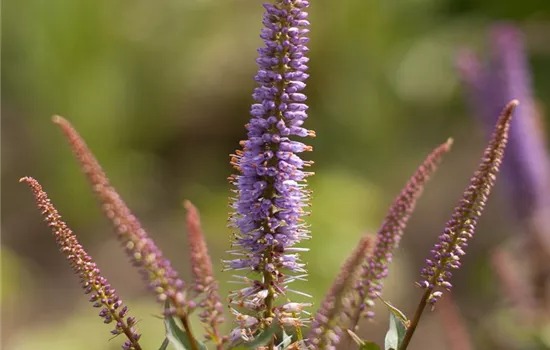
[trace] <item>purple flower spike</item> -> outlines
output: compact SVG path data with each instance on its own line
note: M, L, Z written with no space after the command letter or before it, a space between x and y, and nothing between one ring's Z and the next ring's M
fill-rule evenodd
M465 253L468 241L473 236L479 218L483 212L489 195L494 185L504 154L508 138L508 134L513 110L519 103L515 99L504 108L496 125L495 131L474 176L471 180L470 185L465 191L463 198L455 209L451 219L447 222L446 226L437 243L431 251L432 257L426 260L426 265L421 272L422 280L417 284L426 290L424 301L433 306L442 295L441 288L449 291L452 287L450 280L452 276L451 269L458 269L461 265L461 258Z
M377 296L382 293L383 281L388 275L388 266L391 262L393 255L393 250L398 247L405 228L416 205L417 199L421 196L424 186L436 170L441 161L444 154L450 151L452 143L452 138L445 143L441 144L430 153L413 175L391 206L377 234L376 245L373 255L365 261L360 277L355 289L359 297L359 303L355 305L350 316L352 320L351 330L355 328L362 313L366 318L372 318L376 315L372 309Z
M316 315L309 334L308 341L315 349L335 349L341 340L343 323L350 312L349 307L351 306L350 301L346 296L347 291L353 285L353 280L360 265L364 260L372 257L374 245L374 237L366 234L360 241L356 248L342 266L338 275L331 286Z
M104 319L104 323L109 324L115 323L111 334L116 336L123 333L128 339L121 347L126 350L142 350L139 341L141 335L136 332L135 328L136 320L132 317L127 317L128 308L122 302L106 279L102 276L100 271L91 257L80 244L76 237L61 217L39 183L34 178L24 177L19 182L26 182L33 191L38 206L48 225L52 230L60 250L67 258L74 272L79 275L80 281L85 293L90 295L89 301L97 308L101 308L99 316Z
M236 195L231 206L235 210L230 219L230 226L236 230L233 245L236 249L229 252L237 258L225 261L227 270L245 270L259 273L257 279L242 279L246 287L231 294L232 302L253 313L252 319L237 312L237 319L247 319L240 325L245 331L241 334L253 334L257 328L266 326L262 321L275 316L275 299L290 290L288 284L297 279L303 279L306 273L305 264L301 263L297 253L307 250L294 245L310 236L302 217L308 214L303 208L308 206L309 193L305 187L306 178L314 173L303 171L313 162L302 160L298 155L313 148L293 139L316 135L302 126L307 116L306 96L302 93L307 78L308 24L306 9L310 3L304 0L277 0L272 4L264 4L266 11L263 18L264 27L261 33L265 46L259 49L258 72L255 78L259 86L254 90L253 98L257 103L253 104L250 111L252 118L247 126L248 140L240 142L243 149L232 156L231 163L239 173L230 177L230 181L236 186ZM295 324L302 324L301 320L297 319ZM285 275L287 271L294 275Z

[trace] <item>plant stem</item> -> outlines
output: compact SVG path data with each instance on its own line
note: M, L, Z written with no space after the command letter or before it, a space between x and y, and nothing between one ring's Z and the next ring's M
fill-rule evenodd
M190 323L189 322L187 313L186 313L182 310L184 309L178 308L176 312L181 321L188 338L191 348L191 350L199 350L199 348L197 344L197 342L192 332Z
M268 294L265 299L266 309L264 314L264 318L267 319L272 318L273 314L273 310L274 292L271 286L273 282L273 277L270 271L264 271L264 282L268 289ZM275 340L273 336L267 346L269 350L275 349ZM269 249L268 252L264 255L269 263L271 263L271 252Z
M423 312L427 304L428 299L434 288L428 288L422 297L413 317L413 318L407 328L407 330L400 347L399 350L406 350L411 340L414 333L419 322Z

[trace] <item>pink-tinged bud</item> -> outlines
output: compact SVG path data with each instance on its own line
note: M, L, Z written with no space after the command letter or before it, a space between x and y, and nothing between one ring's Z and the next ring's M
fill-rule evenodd
M212 264L208 251L204 235L202 231L199 213L195 206L190 201L185 201L184 204L187 211L187 216L186 220L188 235L188 241L190 252L191 267L195 283L194 287L200 299L199 306L203 311L199 315L202 322L206 327L206 338L214 340L218 349L223 349L222 345L224 340L219 333L219 324L224 323L223 312L223 307L218 292L218 283L214 278Z

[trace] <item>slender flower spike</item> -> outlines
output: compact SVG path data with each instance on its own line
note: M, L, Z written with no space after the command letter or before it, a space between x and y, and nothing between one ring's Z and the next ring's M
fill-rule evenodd
M106 279L102 277L100 271L93 260L80 244L74 234L62 219L41 186L34 178L24 177L19 182L26 182L34 193L37 204L53 233L60 250L66 257L75 273L79 275L82 286L86 294L90 294L90 300L95 308L101 308L99 315L104 319L104 323L109 324L115 322L114 328L110 333L116 336L124 333L128 340L121 347L127 350L142 350L139 341L141 335L135 331L136 319L127 315L128 309L122 302Z
M67 138L75 155L101 203L104 213L112 222L121 241L125 244L125 249L135 266L140 268L140 271L151 288L157 296L158 301L164 303L167 299L172 307L163 311L168 314L175 314L180 318L190 341L191 350L197 350L198 346L192 333L188 318L188 315L196 305L192 302L187 300L183 282L169 260L164 257L162 252L149 236L110 183L98 162L81 137L68 121L59 116L54 116L53 121L60 126Z
M460 259L465 253L465 249L476 228L478 220L484 209L489 195L492 189L504 155L513 110L518 104L518 100L513 100L504 108L496 125L495 131L476 172L464 194L463 198L455 209L451 219L447 222L446 226L437 243L431 251L432 257L426 260L426 265L421 272L422 280L417 284L426 290L427 302L433 307L442 294L441 288L448 290L452 288L450 281L452 276L451 269L458 269L461 265Z
M307 114L306 96L302 93L307 77L307 37L309 24L305 10L310 2L303 0L275 0L273 4L265 4L264 27L260 35L266 45L259 49L258 72L255 78L259 86L255 89L253 97L256 102L251 108L252 118L247 126L248 140L240 142L243 149L236 152L230 162L239 173L230 177L230 181L236 186L232 207L234 211L230 218L230 227L235 230L232 254L236 259L225 261L227 270L245 270L257 273L255 279L242 279L246 287L231 294L231 301L252 314L244 315L235 311L243 333L252 334L260 328L265 328L275 314L275 299L290 290L287 284L306 275L306 269L296 253L307 250L294 246L310 236L302 217L308 213L303 209L308 205L309 193L305 188L305 178L313 174L302 170L313 162L301 160L298 154L313 148L293 139L316 135L302 126ZM290 323L301 324L299 316L293 320L285 320Z
M349 300L345 298L346 291L352 287L353 281L357 271L364 260L372 256L374 245L374 238L369 235L365 235L360 241L356 248L342 266L338 275L331 286L316 315L309 334L308 342L316 349L335 349L340 342L342 335L342 323L346 316L351 311L346 309L346 304Z
M178 276L177 272L172 267L170 261L163 257L163 253L145 231L137 219L130 211L116 191L110 184L101 167L81 137L68 121L58 116L54 116L53 121L60 126L70 143L72 149L81 165L83 171L87 177L100 201L105 214L113 223L120 239L124 242L126 251L135 265L141 268L145 278L149 281L149 285L156 293L159 301L163 302L168 298L172 303L181 309L185 303L185 296L183 290L184 283Z
M360 296L361 304L353 310L352 321L352 329L356 326L361 312L368 318L374 318L372 308L377 297L382 292L383 280L388 276L388 265L392 262L393 251L399 244L407 223L423 190L425 184L433 174L442 160L443 155L450 150L452 143L452 138L445 143L441 144L430 153L413 175L391 206L377 234L376 245L373 255L366 260L359 280L356 289Z
M223 305L220 300L218 292L218 283L214 278L212 264L201 227L199 213L195 206L189 201L185 201L184 205L187 210L187 227L192 271L195 281L194 287L197 294L202 298L198 306L203 309L199 316L207 331L206 338L214 341L219 349L223 349L223 343L225 339L219 334L219 324L223 323Z

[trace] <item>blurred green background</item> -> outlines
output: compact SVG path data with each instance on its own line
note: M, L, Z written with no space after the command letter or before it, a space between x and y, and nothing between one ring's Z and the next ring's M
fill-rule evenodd
M190 199L200 210L219 280L229 280L231 273L220 272L229 236L226 224L229 187L226 178L232 172L228 157L244 136L255 75L262 11L261 0L95 0L9 0L3 2L2 81L2 290L2 345L9 350L46 349L117 349L122 339L110 340L109 332L87 300L41 219L28 189L17 180L26 175L38 178L63 216L138 319L145 347L154 349L162 340L163 324L155 318L161 310L126 259L62 136L49 117L56 113L69 119L95 152L114 185L181 273L189 281L183 200ZM310 117L306 124L319 135L312 142L315 177L309 182L314 192L311 222L313 239L303 244L312 250L304 255L312 277L299 288L313 295L317 304L345 257L364 232L375 232L389 204L424 156L450 136L455 138L454 148L421 199L386 282L385 296L410 314L421 294L413 284L423 262L479 160L484 144L484 134L469 112L453 63L457 49L468 45L484 56L487 31L495 20L513 20L525 33L539 107L544 115L550 100L550 0L501 1L497 0L312 0L311 12L311 76L308 86ZM488 262L488 250L519 232L507 218L503 194L497 189L461 269L455 276L455 296L475 338L486 331L484 315L503 303ZM445 339L437 313L427 313L411 349L439 348ZM378 319L363 334L380 343L387 324L387 313L379 308ZM231 286L222 284L223 295Z

